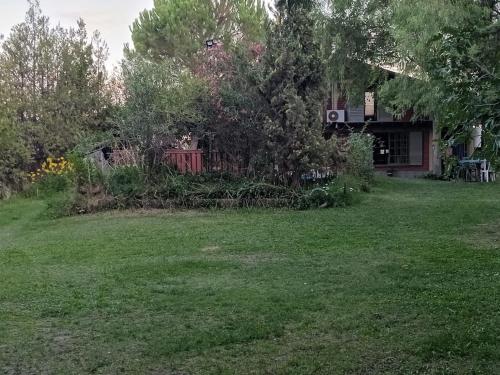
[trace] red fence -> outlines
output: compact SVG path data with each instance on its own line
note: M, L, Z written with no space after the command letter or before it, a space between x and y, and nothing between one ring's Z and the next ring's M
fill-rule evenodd
M205 152L202 150L185 150L171 149L166 151L165 156L165 162L174 167L181 173L186 173L197 174L205 172L216 172L220 173L225 172L238 175L244 171L241 161L236 160L228 155L217 151Z
M228 155L217 151L205 152L202 150L191 150L169 149L164 151L163 162L175 168L181 173L199 174L205 172L225 172L238 175L244 171L241 161L237 157ZM129 149L113 150L111 159L113 165L140 165L141 163L137 150ZM239 160L234 160L235 157Z
M227 154L217 151L210 151L203 154L204 160L204 170L207 172L216 172L220 173L225 172L235 175L243 174L245 170L242 162L238 156L231 156Z
M176 167L181 173L185 173L198 174L203 172L203 150L186 150L172 149L166 151L165 156L166 162L172 166Z

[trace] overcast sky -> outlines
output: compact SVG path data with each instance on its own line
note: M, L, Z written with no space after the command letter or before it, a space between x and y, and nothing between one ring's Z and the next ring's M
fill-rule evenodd
M87 25L87 30L90 34L95 30L99 30L109 46L110 54L109 66L115 65L121 58L124 43L131 42L129 27L142 10L153 8L153 0L40 0L42 10L44 14L50 17L52 26L60 22L63 27L75 26L77 18L83 18ZM8 35L11 27L23 21L28 6L26 0L0 0L0 34Z
M121 59L124 43L131 42L129 27L142 10L153 8L153 0L40 0L43 13L50 17L52 26L58 23L65 27L76 25L76 20L81 17L87 23L87 30L90 34L95 30L99 30L110 48L110 56L109 67L113 66ZM11 27L23 21L28 6L26 0L0 0L0 34L8 35Z

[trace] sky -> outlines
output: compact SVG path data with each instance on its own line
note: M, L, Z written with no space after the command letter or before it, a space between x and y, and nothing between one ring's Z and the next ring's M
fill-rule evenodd
M141 10L153 8L153 0L40 0L43 13L50 18L52 26L60 23L63 27L75 26L78 18L82 18L86 22L89 35L95 30L99 30L109 47L110 57L108 64L110 68L118 63L122 56L123 47L124 43L131 43L131 34L128 28L138 16ZM0 0L0 33L6 36L14 25L23 21L28 7L26 0Z
M50 18L52 26L59 23L64 27L75 26L78 18L83 18L87 25L87 32L91 35L94 30L99 30L109 47L110 57L107 68L112 68L121 60L123 53L123 44L128 43L132 44L131 39L130 26L142 10L153 8L153 0L40 0L43 13ZM23 21L28 7L27 0L0 0L0 34L7 36L13 26Z

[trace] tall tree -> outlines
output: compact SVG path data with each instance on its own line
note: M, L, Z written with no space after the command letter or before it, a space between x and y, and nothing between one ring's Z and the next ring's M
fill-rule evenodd
M164 149L173 145L175 141L195 130L199 125L204 123L206 108L204 104L207 96L206 87L201 85L190 73L179 69L170 59L160 62L153 62L142 57L134 51L126 51L126 57L122 63L122 79L124 86L124 102L120 112L119 126L123 142L128 146L134 147L140 153L145 171L150 175L158 164L162 161Z
M19 129L29 140L36 159L41 159L50 154L61 154L73 146L81 134L101 128L105 125L109 102L103 86L106 78L104 64L107 53L105 44L97 33L93 39L89 40L84 22L79 20L76 28L65 29L59 26L52 28L47 17L42 14L38 0L30 0L27 14L24 22L15 26L0 48L0 79L2 86L1 98L14 110Z
M327 145L322 134L323 129L321 115L321 108L325 93L325 67L319 44L315 37L314 2L305 0L277 0L275 19L268 31L267 48L264 58L264 78L261 89L270 106L270 112L265 123L266 130L269 138L268 146L276 167L281 175L294 185L298 185L303 174L314 168L323 166Z
M23 185L25 178L25 171L31 161L30 156L31 153L25 138L19 128L16 124L12 114L8 109L4 103L0 103L0 199L8 197L12 190L19 190Z
M328 62L328 72L330 79L340 85L345 95L353 102L362 98L367 87L384 78L379 67L392 65L395 61L393 36L391 34L391 0L330 0L323 15L328 20L325 24L323 41Z
M214 39L222 43L228 48L235 43L251 42L262 40L264 36L264 28L267 17L267 13L263 1L259 0L155 0L153 9L143 11L131 28L134 45L137 51L146 57L156 59L167 58L173 58L188 64L192 63L192 57L204 47L207 40Z
M255 176L263 171L263 165L267 162L265 150L266 137L263 127L268 107L259 90L259 84L262 73L262 62L263 46L258 44L249 49L244 48L236 49L231 53L227 53L222 46L207 50L196 72L197 76L207 83L210 89L211 118L201 136L206 135L204 144L212 150L218 150L231 164L239 166L240 171Z
M393 0L393 9L392 28L397 48L399 67L405 74L383 86L382 93L388 103L398 112L402 112L412 102L417 115L432 115L441 127L448 132L448 139L468 139L476 126L481 125L483 130L483 154L493 160L500 156L500 1L493 0Z

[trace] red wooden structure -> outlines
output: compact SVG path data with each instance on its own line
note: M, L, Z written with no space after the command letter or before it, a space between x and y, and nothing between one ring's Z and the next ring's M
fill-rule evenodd
M170 165L177 168L180 173L185 173L198 174L203 172L203 150L189 150L171 149L166 151L165 156L165 161Z

